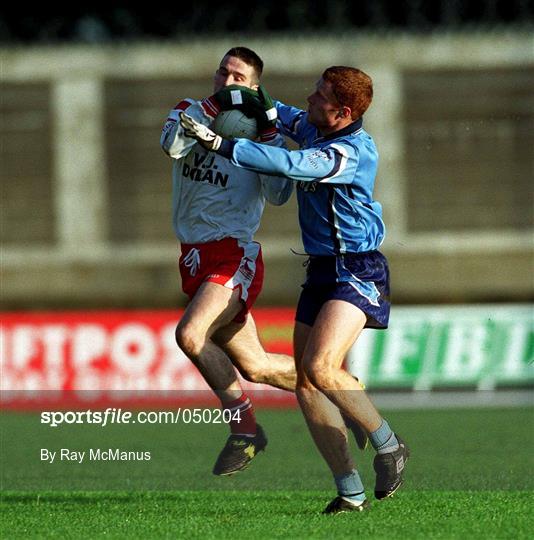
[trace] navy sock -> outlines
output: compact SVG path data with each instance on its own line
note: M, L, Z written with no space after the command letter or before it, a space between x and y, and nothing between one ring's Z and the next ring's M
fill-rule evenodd
M380 454L390 453L397 450L399 447L398 440L385 419L383 419L381 425L376 431L369 433L369 439L376 451Z

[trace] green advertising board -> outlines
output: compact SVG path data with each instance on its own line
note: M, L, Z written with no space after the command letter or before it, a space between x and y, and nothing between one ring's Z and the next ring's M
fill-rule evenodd
M482 391L502 386L525 386L534 388L534 305L504 305L397 307L392 310L389 329L385 330L365 330L347 358L347 368L370 388L411 388L417 390L428 390L440 387L451 387L474 386Z

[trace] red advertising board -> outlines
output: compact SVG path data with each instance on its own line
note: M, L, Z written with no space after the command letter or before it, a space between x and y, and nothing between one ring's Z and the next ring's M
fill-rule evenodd
M205 401L208 397L213 400L213 395L195 367L176 345L174 331L183 311L162 311L29 312L10 312L1 314L0 352L2 401L3 407L26 407L46 401L71 405L75 403L144 402L167 404L171 401ZM293 309L255 309L254 316L262 343L269 352L292 354L291 336L294 314ZM293 394L243 381L243 386L266 405L287 405L296 403Z

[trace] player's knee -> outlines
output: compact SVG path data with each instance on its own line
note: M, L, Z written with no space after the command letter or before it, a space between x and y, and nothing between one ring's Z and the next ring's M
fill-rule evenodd
M193 360L199 356L201 348L202 339L191 325L182 325L179 323L176 328L175 333L176 342L178 346L189 358Z
M265 374L260 371L256 366L247 366L245 367L241 367L239 370L244 379L250 382L257 383L261 383L265 382Z
M327 389L332 387L332 375L331 371L328 367L320 365L319 363L312 363L304 367L304 369L306 376L313 385L314 386L319 389Z

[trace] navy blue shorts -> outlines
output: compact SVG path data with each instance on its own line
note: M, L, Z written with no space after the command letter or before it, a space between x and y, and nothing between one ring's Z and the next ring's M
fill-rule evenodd
M388 326L390 306L389 269L386 257L378 251L362 253L355 253L336 256L311 256L308 263L306 281L302 286L303 290L300 297L295 317L298 321L313 327L316 318L324 303L330 300L341 300L351 303L363 311L367 316L366 327L384 329Z

